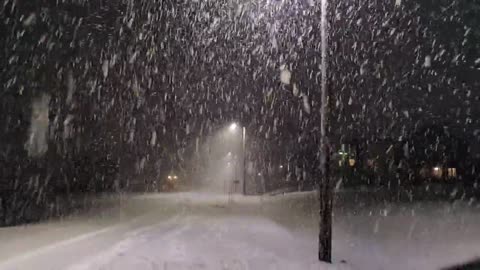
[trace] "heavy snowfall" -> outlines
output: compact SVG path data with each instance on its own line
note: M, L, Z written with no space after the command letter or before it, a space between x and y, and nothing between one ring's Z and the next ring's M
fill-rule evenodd
M480 2L468 0L80 0L32 1L6 0L0 1L0 269L99 269L480 269Z

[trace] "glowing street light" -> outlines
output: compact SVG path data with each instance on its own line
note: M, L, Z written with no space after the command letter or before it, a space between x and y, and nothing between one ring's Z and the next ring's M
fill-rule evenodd
M229 127L229 131L233 132L237 129L238 125L236 123L232 123Z

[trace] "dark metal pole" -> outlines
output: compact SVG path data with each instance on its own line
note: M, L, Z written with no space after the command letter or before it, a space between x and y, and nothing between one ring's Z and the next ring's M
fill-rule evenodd
M322 70L321 77L321 149L321 165L322 177L318 186L319 206L319 215L320 219L319 226L319 246L318 255L320 261L332 262L332 213L333 197L331 184L330 167L330 150L328 138L328 127L329 119L328 115L329 111L329 94L327 86L327 54L328 36L327 5L327 0L321 0L321 66Z
M243 179L243 194L246 195L246 156L246 129L244 126L242 129L242 149L243 167L242 177Z

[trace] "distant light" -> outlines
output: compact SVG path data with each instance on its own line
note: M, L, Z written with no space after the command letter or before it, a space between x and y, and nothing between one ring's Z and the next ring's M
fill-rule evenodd
M456 168L448 168L447 172L449 177L457 177L457 173Z
M279 168L282 169L283 169L283 165L280 165Z
M227 155L230 156L233 154L230 152L229 151Z
M354 159L349 159L349 164L351 167L355 166L356 160Z
M261 173L256 174L259 176L261 176Z
M236 123L233 123L229 126L229 130L232 132L236 130L238 126Z
M172 178L177 179L178 177L176 175Z
M439 167L434 167L433 169L433 173L432 173L434 177L440 178L444 175L443 174L442 168L438 166Z
M172 178L172 176L170 175L168 175L168 179L171 180Z

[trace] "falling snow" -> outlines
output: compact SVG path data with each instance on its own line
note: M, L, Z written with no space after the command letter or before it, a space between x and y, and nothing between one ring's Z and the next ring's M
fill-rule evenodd
M321 0L289 1L194 1L124 0L98 1L71 0L57 1L26 1L4 0L0 6L1 51L0 60L0 226L9 227L0 235L0 263L25 254L16 248L24 243L37 258L28 262L40 269L68 269L66 264L112 268L150 268L164 258L191 261L197 257L229 261L228 269L252 258L259 266L285 264L289 270L329 265L317 262L318 239L330 240L328 229L333 229L333 269L436 269L471 260L480 246L474 230L480 192L480 6L477 1L333 1ZM86 231L108 223L114 227L106 236L77 247L105 252L107 260L86 256L86 262L73 261L64 264L78 248L61 250L65 256L37 256L34 249L50 252L42 247L73 236L70 226ZM303 211L308 206L295 199L318 188L322 190L308 216ZM163 219L163 210L179 214L172 224ZM331 215L329 199L335 197L333 227L327 224ZM147 222L139 216L146 208L151 215ZM318 214L324 215L321 232L318 228ZM138 233L149 222L152 227Z
M284 68L282 69L281 70L280 75L280 79L282 83L289 85L291 80L291 73L288 69Z
M27 142L25 144L25 148L28 152L29 156L36 157L40 156L46 153L48 149L48 142L49 112L50 95L44 94L34 100L32 106L30 125Z
M431 67L432 61L431 63L432 59L431 61L431 56L426 56L425 59L424 63L424 67Z

